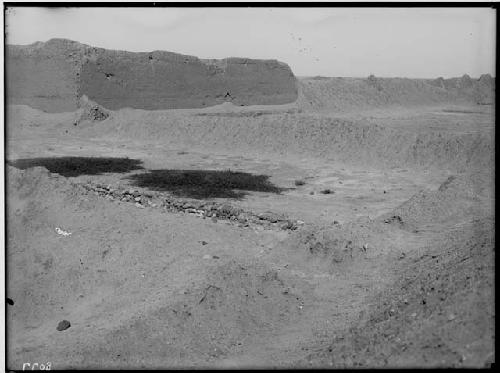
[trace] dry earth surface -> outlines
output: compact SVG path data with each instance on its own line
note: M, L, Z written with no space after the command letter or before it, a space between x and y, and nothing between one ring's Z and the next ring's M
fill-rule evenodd
M378 86L372 80L299 79L299 101L286 105L237 107L229 103L208 108L147 111L136 109L107 110L87 99L77 112L47 113L20 104L7 107L7 296L13 301L7 307L8 368L21 370L24 362L51 363L52 369L94 368L417 367L485 367L494 362L494 107L479 104L464 94L460 100L448 93L429 97L430 84L406 80L384 81ZM71 327L58 331L60 321L68 320ZM386 94L384 101L371 99Z

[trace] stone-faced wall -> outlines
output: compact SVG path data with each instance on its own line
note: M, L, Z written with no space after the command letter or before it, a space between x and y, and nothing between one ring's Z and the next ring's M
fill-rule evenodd
M255 60L239 58L230 58L222 60L202 60L195 57L160 51L137 53L94 48L64 39L53 39L45 43L38 43L28 46L9 46L7 50L7 99L10 104L25 104L50 112L70 111L78 108L78 99L83 95L109 109L118 109L128 107L151 110L181 108L200 108L214 105L230 100L236 105L270 105L290 103L297 99L297 88L295 76L286 64L273 60Z

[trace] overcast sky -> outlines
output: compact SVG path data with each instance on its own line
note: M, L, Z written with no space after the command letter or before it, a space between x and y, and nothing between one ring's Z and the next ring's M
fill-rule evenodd
M132 51L164 50L206 58L241 57L275 59L288 63L297 76L321 75L327 76L363 77L373 73L377 76L426 78L460 76L466 73L475 78L486 72L495 75L495 11L487 8L421 8L415 9L391 8L141 8L13 8L7 9L6 18L7 44L30 44L36 41L46 41L53 37L66 38L99 47Z

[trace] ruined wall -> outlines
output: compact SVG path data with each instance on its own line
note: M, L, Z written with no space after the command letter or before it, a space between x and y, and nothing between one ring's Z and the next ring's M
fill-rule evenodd
M79 44L69 42L55 43L37 43L27 46L6 46L6 99L9 104L24 104L48 112L62 112L76 110L78 101L78 90L79 58L81 51Z
M53 39L45 43L38 43L28 46L9 46L7 52L7 100L13 104L25 104L49 112L71 111L77 109L79 98L83 95L109 109L117 109L128 107L148 110L182 108L201 108L229 101L236 105L273 105L294 102L297 98L296 80L291 70L286 64L273 60L255 60L239 58L230 58L222 60L202 60L195 57L160 51L140 53L107 50L88 46L62 39Z

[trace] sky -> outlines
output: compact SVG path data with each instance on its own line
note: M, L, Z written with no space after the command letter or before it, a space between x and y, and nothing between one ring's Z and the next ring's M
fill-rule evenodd
M14 7L6 10L5 24L7 44L29 44L54 38L65 38L102 48L147 52L154 50L164 50L206 58L241 57L278 60L288 63L296 76L325 76L364 77L371 74L382 77L434 78L441 76L445 78L467 74L474 78L486 73L495 76L495 43L496 11L488 8L247 8L73 8Z

